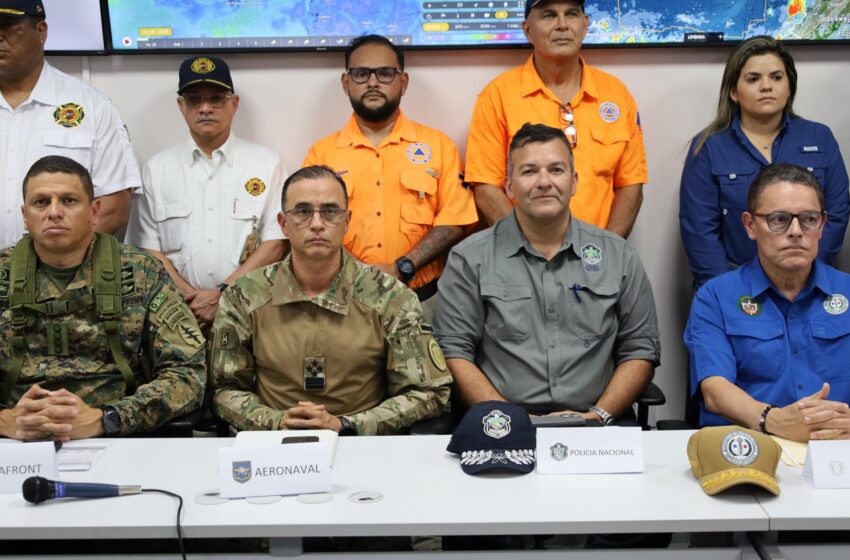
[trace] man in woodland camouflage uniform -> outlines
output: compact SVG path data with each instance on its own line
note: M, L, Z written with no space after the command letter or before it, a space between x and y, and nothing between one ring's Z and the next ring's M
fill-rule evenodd
M116 436L151 430L200 406L207 374L204 369L204 340L195 321L160 262L145 253L118 243L113 237L92 231L101 203L93 197L92 180L83 166L63 156L47 156L34 163L23 182L25 225L29 233L13 248L0 251L0 435L11 438L67 440L105 435Z
M287 259L250 273L225 290L212 332L209 366L215 412L238 429L266 430L281 429L332 429L343 435L396 433L421 420L437 416L447 408L451 379L442 354L422 316L420 304L414 293L392 277L355 260L340 247L350 220L345 185L327 166L310 166L297 171L283 184L282 211L277 217L292 246Z

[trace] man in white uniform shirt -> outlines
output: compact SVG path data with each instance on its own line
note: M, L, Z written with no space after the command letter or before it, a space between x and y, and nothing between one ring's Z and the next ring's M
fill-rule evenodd
M131 193L141 185L138 166L133 153L126 127L108 98L86 84L52 67L44 60L44 47L48 31L42 0L0 0L0 249L15 245L24 233L22 214L22 180L32 164L46 155L62 155L75 160L88 170L93 180L95 196L100 200L101 211L95 226L96 231L115 233L126 225Z
M180 67L177 103L190 131L190 139L156 154L144 165L142 173L142 196L133 202L126 243L143 248L162 262L182 293L202 328L208 328L214 319L221 292L230 284L249 271L281 260L286 248L285 237L277 223L285 171L278 154L261 146L240 139L231 134L231 125L239 103L227 64L222 59L201 56L185 60Z

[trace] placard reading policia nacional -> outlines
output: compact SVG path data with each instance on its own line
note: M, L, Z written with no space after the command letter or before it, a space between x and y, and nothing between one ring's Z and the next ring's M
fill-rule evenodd
M399 45L417 48L487 48L527 44L522 29L525 0L458 0L452 1L404 0L108 0L113 49L118 52L232 50L331 50L344 48L352 37L366 33L384 34ZM694 0L587 0L585 8L591 20L585 45L662 45L715 44L765 34L788 40L817 41L850 41L850 0L741 0L733 2Z

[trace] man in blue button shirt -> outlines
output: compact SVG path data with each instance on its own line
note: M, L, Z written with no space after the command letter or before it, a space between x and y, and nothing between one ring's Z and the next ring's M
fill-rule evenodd
M827 216L823 208L823 193L814 174L796 165L769 165L758 174L749 190L747 209L742 218L747 235L758 245L756 259L705 284L697 293L685 333L685 342L690 354L691 391L701 391L704 400L700 412L700 426L733 423L796 440L849 438L850 359L850 276L815 259Z

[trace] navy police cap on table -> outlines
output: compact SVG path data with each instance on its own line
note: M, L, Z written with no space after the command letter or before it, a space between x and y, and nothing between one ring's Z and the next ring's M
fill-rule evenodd
M234 89L229 67L222 59L209 56L197 56L185 60L181 65L179 71L179 76L178 95L183 93L185 89L191 86L201 84L212 84L228 90L232 93Z
M526 0L525 9L525 18L527 19L531 9L538 5L549 0ZM570 0L579 5L583 8L586 0Z
M36 17L45 18L46 16L43 4L41 0L0 0L0 17L10 18Z
M492 469L516 471L523 474L531 472L535 464L536 433L528 414L523 408L510 403L499 401L489 401L473 405L465 415L456 429L446 450L461 455L461 469L469 475Z

